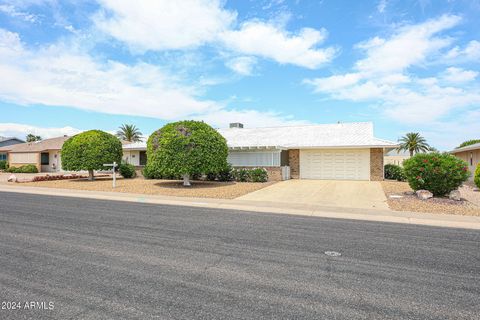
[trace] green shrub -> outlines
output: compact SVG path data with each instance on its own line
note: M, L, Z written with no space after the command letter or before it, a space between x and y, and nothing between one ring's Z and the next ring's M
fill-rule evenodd
M477 187L480 188L480 164L479 162L476 168L474 177L474 181Z
M230 164L226 164L228 165L218 173L217 176L218 181L225 182L231 181L234 180L233 171L233 169L231 165Z
M62 159L62 169L69 171L73 171L88 170L90 180L94 180L94 170L99 170L104 169L104 164L116 162L117 163L121 163L122 155L123 154L121 141L114 136L100 130L89 130L91 131L86 131L69 138L63 145L61 153Z
M406 178L404 173L404 169L401 167L397 165L391 164L386 164L384 167L384 171L385 179L388 179L400 181L405 181Z
M5 160L0 160L0 170L3 170L7 169L7 161Z
M180 122L170 123L153 133L149 138L147 144L147 155L148 161L146 167L146 171L149 176L153 178L159 178L183 176L184 181L184 185L189 185L190 177L196 174L216 174L226 167L227 161L228 149L225 138L218 133L219 132L203 122L195 121L178 121Z
M404 161L403 164L406 178L411 188L416 191L423 189L430 191L436 196L443 196L456 189L462 185L468 178L470 174L466 162L450 154L444 153L430 153L426 154L422 153L418 153L413 157Z
M268 174L266 169L262 168L255 168L250 170L250 181L253 182L267 182L268 180Z
M237 168L233 170L233 174L235 181L240 182L246 182L250 181L250 170L243 168Z
M18 167L9 167L6 171L10 173L38 173L38 170L36 166L32 164L29 164Z
M122 163L119 167L119 172L123 177L127 179L134 178L136 175L135 166L131 164L126 163Z

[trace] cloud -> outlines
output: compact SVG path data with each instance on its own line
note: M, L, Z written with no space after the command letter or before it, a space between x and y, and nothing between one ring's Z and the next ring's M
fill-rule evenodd
M480 41L472 40L466 45L463 49L457 46L448 51L445 57L448 61L461 62L476 61L480 60Z
M200 95L202 89L185 85L180 81L157 66L141 62L131 65L124 64L114 60L99 61L85 53L74 51L69 44L59 44L33 50L27 49L22 43L18 34L0 29L0 96L0 100L27 106L39 104L54 106L70 107L104 113L151 117L166 120L207 117L216 121L215 125L225 126L233 116L223 117L218 115L242 115L243 119L248 120L246 115L253 115L252 121L262 118L265 122L276 123L288 123L289 119L279 114L257 112L254 116L250 111L229 111L223 103L202 99Z
M388 4L387 0L380 0L377 6L377 11L380 13L384 13L385 10Z
M323 48L316 48L325 40L327 33L325 29L318 30L310 28L303 28L299 32L294 34L287 32L274 24L258 21L249 21L242 24L239 30L231 30L224 32L221 36L222 41L225 46L231 50L244 54L253 55L274 60L281 64L291 64L312 69L315 69L332 60L335 55L336 51L333 47Z
M18 11L16 7L10 4L0 4L0 12L1 12L13 18L19 18L27 22L34 23L38 21L38 17L37 16L33 14L20 11Z
M236 13L223 9L219 0L192 0L172 1L168 0L146 1L112 0L98 0L103 8L94 18L97 27L108 34L138 50L165 50L193 48L215 40L217 34L227 29L235 19Z
M243 75L247 76L252 74L254 66L257 62L257 58L246 56L242 56L244 57L237 57L227 61L226 66L237 73L241 75Z
M41 127L24 124L16 123L0 123L0 136L9 137L16 137L20 139L25 139L25 136L30 133L41 136L43 139L67 135L71 136L79 133L83 131L79 129L67 126L59 128L51 127Z
M448 67L450 68L447 68L442 76L443 79L449 82L456 83L468 82L472 81L477 77L479 73L475 71L469 70L464 70L460 68L452 67Z

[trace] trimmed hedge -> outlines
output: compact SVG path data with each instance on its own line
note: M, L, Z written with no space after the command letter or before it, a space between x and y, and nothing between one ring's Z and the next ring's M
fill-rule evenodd
M250 169L246 168L236 168L232 170L232 175L234 180L238 182L267 182L268 180L268 173L266 169L262 168L254 168Z
M8 164L6 160L0 160L0 170L6 170L8 166Z
M474 181L477 187L480 188L480 164L479 162L476 168L474 177Z
M391 164L386 164L384 167L384 173L385 179L388 179L400 181L405 181L406 179L405 175L404 170L403 168L397 165Z
M426 154L420 153L403 162L404 170L407 180L411 188L415 191L423 189L432 192L434 196L443 196L456 189L462 185L468 178L470 174L468 170L468 166L466 162L450 154L444 153L430 153Z
M134 165L125 163L121 163L119 167L119 172L124 178L128 179L133 178L136 176L136 172L135 167Z
M10 167L5 171L12 173L38 173L38 170L36 166L31 164L27 164L19 167Z

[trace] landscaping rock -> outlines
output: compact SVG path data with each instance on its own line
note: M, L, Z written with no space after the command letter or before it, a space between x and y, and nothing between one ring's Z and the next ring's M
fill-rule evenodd
M433 198L433 195L430 191L426 190L417 190L416 193L417 197L422 200L426 200L428 199Z
M461 199L461 194L459 190L454 190L452 191L451 191L449 195L449 199L457 201L460 201Z
M403 193L406 195L413 195L416 193L413 191L407 191Z
M12 174L13 175L10 175L7 181L10 182L17 182L17 178L16 176Z

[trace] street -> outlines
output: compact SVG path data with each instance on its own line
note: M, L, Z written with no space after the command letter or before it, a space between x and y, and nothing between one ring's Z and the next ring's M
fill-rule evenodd
M46 196L2 192L0 196L0 319L295 319L480 319L480 231L469 230L261 213ZM20 307L12 311L12 302L18 302Z

